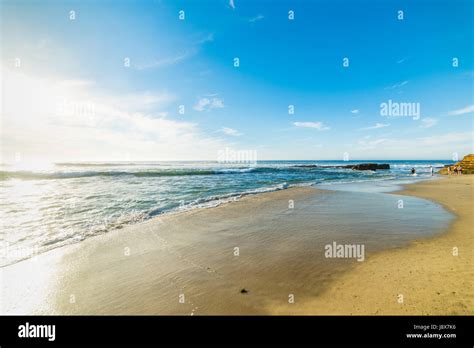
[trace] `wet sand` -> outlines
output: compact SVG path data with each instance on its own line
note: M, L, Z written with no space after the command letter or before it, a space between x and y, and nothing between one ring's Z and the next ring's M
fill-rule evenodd
M305 302L302 310L295 311L296 314L375 315L474 315L474 305L474 176L453 177L452 176L433 181L423 182L406 186L404 190L396 194L422 197L440 203L457 217L450 226L449 231L437 237L415 241L408 247L382 252L370 258L365 263L346 273L327 287L322 295ZM274 304L271 309L273 314L289 313L287 307Z
M303 220L293 226L288 216L301 210L288 210L288 200L292 199L298 204L305 198L313 197L319 191L312 188L298 188L247 197L239 201L209 209L202 209L155 219L143 224L135 225L37 256L35 260L28 260L4 268L4 307L9 313L75 314L265 314L263 304L271 299L286 297L295 284L304 287L306 273L298 270L303 267L315 276L330 279L333 275L334 267L308 263L314 252L312 247L291 236L291 230L311 231L311 222ZM289 231L288 239L271 232L278 229ZM324 284L320 284L314 288L315 295ZM323 192L319 197L328 196L331 192ZM244 287L249 293L240 293ZM300 252L295 255L295 248Z
M458 216L449 233L426 241L417 242L406 248L412 237L397 233L397 225L412 226L423 229L423 219L408 211L403 221L385 222L386 229L380 228L387 217L375 214L369 224L360 216L361 212L384 204L390 206L400 198L395 195L378 196L375 203L359 195L349 211L346 205L341 205L342 211L324 210L337 204L349 204L337 197L348 198L347 194L308 188L296 188L247 197L235 202L217 207L161 217L42 254L32 259L2 268L3 290L2 312L15 314L153 314L201 315L206 314L432 314L472 313L472 218L466 211L472 212L472 179L451 178L408 186L403 194L424 197L441 202ZM352 259L324 259L324 245L334 240L350 243L362 241L368 245L366 259L362 262ZM453 244L460 247L460 256L449 258ZM404 293L404 304L398 305L396 295ZM405 197L409 202L424 205L423 201ZM459 199L443 201L443 197L460 195ZM434 215L438 215L436 207L426 206ZM393 251L384 251L388 246L401 248ZM294 201L295 209L289 209L289 200ZM343 222L337 213L349 216ZM326 219L315 213L322 211Z

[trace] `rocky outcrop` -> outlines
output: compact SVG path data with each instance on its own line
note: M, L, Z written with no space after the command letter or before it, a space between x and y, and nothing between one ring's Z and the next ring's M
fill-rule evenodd
M356 170L386 170L390 169L390 165L388 164L366 163L361 163L363 164L342 165L330 166L308 165L297 165L293 167L308 168L344 168Z
M474 174L474 154L471 154L464 156L464 158L460 161L454 164L445 166L444 168L440 169L438 173L440 174L447 175L448 173L448 167L454 168L454 166L461 166L462 170L462 174ZM450 173L453 173L452 169Z
M390 169L390 168L389 164L385 164L367 163L362 163L364 164L359 164L351 166L346 166L347 168L351 168L354 170L386 170Z

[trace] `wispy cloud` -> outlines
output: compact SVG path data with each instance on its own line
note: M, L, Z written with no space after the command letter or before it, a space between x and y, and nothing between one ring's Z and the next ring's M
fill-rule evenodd
M209 75L211 72L212 74L212 70L210 69L208 69L206 70L201 71L197 74L201 77Z
M457 152L464 153L472 152L472 140L474 136L474 132L454 132L434 135L426 137L412 138L380 138L372 139L369 135L358 140L355 150L364 151L379 149L383 149L384 153L394 156L400 156L400 154L409 155L416 149L417 152L428 156L434 153L443 154L446 156L450 156L453 150Z
M397 89L402 87L408 84L408 82L410 81L406 80L398 83L396 83L390 86L388 86L385 88L386 90L393 89Z
M467 144L471 143L472 145L472 140L474 136L474 132L453 132L442 135L438 135L434 136L420 138L421 143L425 145L441 145L450 144L463 143Z
M373 149L382 144L388 141L389 140L385 138L381 138L372 140L368 140L368 137L364 137L363 139L359 139L357 143L358 145L358 149L362 149L365 150L369 149Z
M405 58L401 58L403 59L400 59L395 63L400 64L404 62L405 62Z
M71 87L79 87L90 86L95 84L95 81L91 80L79 79L65 79L67 80L62 80L59 84L64 86Z
M221 130L223 133L229 136L240 136L244 134L234 129L227 127L222 127Z
M222 99L215 97L210 98L206 97L202 98L201 97L195 105L194 105L193 109L200 112L204 111L208 111L213 109L217 109L224 108L224 104Z
M265 18L263 15L260 14L256 16L249 19L248 21L252 23L256 22L257 21L261 20Z
M426 118L421 119L421 123L420 128L430 128L434 126L438 123L438 120L433 118L426 117Z
M195 42L196 45L201 45L208 42L213 42L214 40L214 34L212 33L210 33L205 36L202 37Z
M180 63L190 58L198 53L202 45L206 43L214 41L214 33L200 33L193 35L190 39L188 43L188 49L174 55L156 59L154 59L146 63L138 64L133 65L132 67L137 70L141 70L159 68L163 67L170 66Z
M465 114L469 113L474 112L474 105L470 105L465 107L464 108L455 110L448 112L448 115L452 116L456 116Z
M173 65L185 60L195 54L196 50L188 50L190 51L185 51L185 52L178 55L172 57L168 57L160 59L156 59L148 63L134 65L133 68L137 70L142 70L156 68Z
M293 122L294 126L304 128L311 128L319 130L319 131L328 130L330 129L330 127L324 126L322 122Z
M143 111L148 111L152 108L160 108L174 101L178 98L174 94L166 92L159 92L145 91L145 92L129 94L124 96L116 97L112 98L108 97L104 97L104 101L119 108L128 110Z
M373 126L371 126L358 129L361 130L371 130L383 128L388 127L391 125L389 124L377 123Z
M57 161L66 160L122 160L126 154L133 160L160 160L204 158L215 159L218 150L230 145L220 138L211 137L204 133L196 123L166 118L166 109L176 97L172 93L162 92L146 92L122 95L112 95L107 91L93 91L87 86L65 86L60 82L64 79L49 79L33 76L26 76L23 72L1 70L5 85L5 96L3 126L1 137L6 161L13 159L16 152L21 152L23 160L40 159ZM33 96L28 103L19 103L25 94Z
M235 5L234 0L229 0L229 6L233 9L235 9Z
M358 109L354 109L350 111L352 114L359 114L360 110Z

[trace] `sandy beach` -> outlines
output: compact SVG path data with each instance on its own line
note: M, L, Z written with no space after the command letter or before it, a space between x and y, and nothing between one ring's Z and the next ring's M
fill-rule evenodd
M435 181L424 182L406 186L404 190L395 194L421 197L441 203L445 208L455 214L456 218L446 233L435 238L413 242L409 247L384 252L373 256L366 263L347 273L328 287L323 295L308 302L298 314L330 314L345 315L349 314L370 315L378 314L389 315L474 315L474 246L473 193L474 176L448 176ZM274 313L287 313L286 308L276 308ZM399 295L403 295L403 302L399 303Z
M9 314L157 314L194 315L219 314L414 314L474 314L473 219L473 176L444 178L408 185L401 193L373 195L374 201L367 196L315 189L311 187L295 188L245 197L239 201L216 207L160 217L41 254L31 259L2 268L3 295L2 312ZM324 259L324 245L334 240L366 244L366 254L363 263L353 259ZM442 230L414 241L410 233L397 233L398 229L414 228L413 233L420 233L443 211L423 199L435 201L456 216L448 231ZM401 198L418 208L418 213L408 210L399 218L390 220L391 212L384 212ZM433 217L419 216L420 209L426 209ZM453 256L453 248L458 248L458 256ZM289 209L289 201L293 201L295 208ZM362 217L364 210L372 213Z

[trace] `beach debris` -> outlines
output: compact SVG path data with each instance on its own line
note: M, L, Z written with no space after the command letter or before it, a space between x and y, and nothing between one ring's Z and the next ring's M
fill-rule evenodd
M240 291L241 294L245 294L248 293L248 290L244 288L243 287Z

